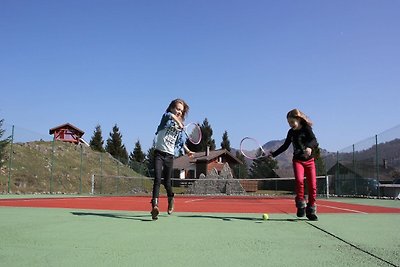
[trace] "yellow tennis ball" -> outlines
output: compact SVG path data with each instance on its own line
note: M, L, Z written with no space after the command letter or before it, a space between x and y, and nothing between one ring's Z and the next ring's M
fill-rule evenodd
M262 217L263 219L264 220L268 220L269 218L269 216L266 212L265 215L264 213Z

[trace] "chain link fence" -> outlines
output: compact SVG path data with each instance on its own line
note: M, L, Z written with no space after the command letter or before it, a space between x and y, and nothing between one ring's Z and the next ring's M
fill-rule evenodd
M332 178L330 182L330 193L340 196L357 196L390 197L395 198L399 196L400 185L396 185L400 180L400 125L382 133L366 139L336 152L328 154L324 158L327 174Z
M0 174L0 193L6 193L25 194L29 193L74 194L87 194L91 192L91 176L95 173L101 175L134 176L141 176L131 168L112 157L109 153L105 153L94 151L89 147L83 143L77 144L53 140L51 135L43 135L21 128L4 124L3 128L5 132L2 137L11 137L11 142L7 147Z
M101 176L151 177L150 171L144 164L136 162L132 163L128 166L123 164L108 153L95 152L89 147L83 144L75 144L53 140L51 135L43 135L15 126L3 124L4 133L2 138L11 137L11 142L6 148L0 175L0 193L35 193L86 194L90 193L92 184L91 177L95 174ZM325 169L325 175L329 184L321 184L321 192L325 193L329 187L329 195L344 196L377 197L398 197L400 189L400 125L335 152L326 154L321 158ZM324 175L320 170L318 175ZM117 184L109 186L120 186Z

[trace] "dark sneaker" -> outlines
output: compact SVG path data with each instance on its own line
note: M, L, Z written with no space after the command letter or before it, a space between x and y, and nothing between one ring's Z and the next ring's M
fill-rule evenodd
M318 218L316 214L306 214L307 218L311 221L318 221Z
M153 220L157 220L158 218L159 213L159 209L158 206L154 206L151 211L152 219Z
M305 208L297 208L297 215L296 213L297 217L304 217L306 212L305 213Z
M174 197L168 197L168 211L167 211L169 215L171 215L174 209Z
M312 206L309 206L307 203L306 212L306 217L311 221L318 221L318 218L316 214L316 205Z
M296 200L297 213L297 217L304 217L306 212L305 210L306 208L306 202L304 200L298 201Z
M152 220L157 220L158 218L159 213L158 202L158 198L156 198L151 200L152 210L151 209Z

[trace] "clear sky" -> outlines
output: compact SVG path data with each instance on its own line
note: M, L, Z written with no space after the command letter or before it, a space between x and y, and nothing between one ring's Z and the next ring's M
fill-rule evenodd
M97 124L101 125L104 141L108 138L113 126L118 125L128 152L133 151L135 142L139 139L145 153L150 146L162 114L171 100L178 97L186 100L191 107L187 121L202 121L207 118L214 132L213 136L218 149L226 129L232 147L238 148L242 136L253 136L264 142L285 138L288 129L285 114L294 107L302 110L314 121L314 129L321 147L333 152L380 133L399 124L400 104L400 0L312 0L308 1L242 0L161 1L155 0L56 0L0 0L0 85L1 95L0 116L7 125L14 125L48 137L49 128L68 122L85 131L84 139L90 140Z

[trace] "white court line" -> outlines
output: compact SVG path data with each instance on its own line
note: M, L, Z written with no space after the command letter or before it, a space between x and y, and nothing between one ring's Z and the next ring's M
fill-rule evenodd
M203 201L207 201L207 203L212 204L231 204L240 202L251 205L262 205L266 206L277 205L282 205L282 203L273 203L255 202L249 202L243 201L233 202L229 200L224 201L220 200L214 201L210 201L210 198L205 198L201 199L196 199L184 201L184 203L190 203Z
M356 210L342 208L334 207L335 206L321 205L319 204L318 206L330 208L339 210L348 211L356 213L364 214L368 214L368 213Z
M194 202L206 200L204 198L202 199L195 199L186 201L183 203L189 203Z

